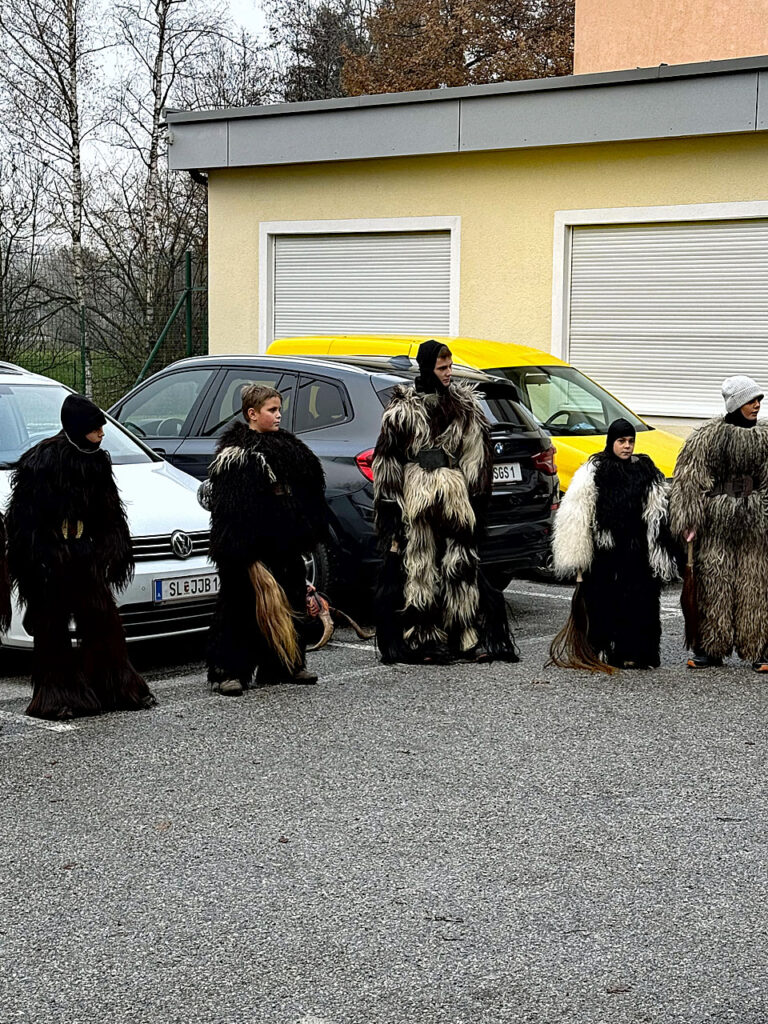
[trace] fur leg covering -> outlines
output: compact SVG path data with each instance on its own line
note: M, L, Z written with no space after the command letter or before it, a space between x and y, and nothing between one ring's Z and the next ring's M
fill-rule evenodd
M516 663L519 659L519 654L510 625L508 608L502 592L490 584L483 572L478 570L478 615L477 620L478 642L487 652L491 659Z
M380 571L374 601L376 633L376 642L380 652L382 662L386 664L411 661L413 652L404 639L405 622L404 617L404 590L405 580L403 560L399 552L388 552Z
M81 644L79 652L83 675L96 695L102 711L123 710L134 710L152 707L156 701L144 679L137 673L129 661L127 647L121 621L111 592L104 586L98 591L91 594L92 599L87 606L76 607L75 614L78 634Z
M32 676L33 697L25 713L32 717L55 720L99 714L102 709L98 698L87 679L80 670L69 632L70 609L56 599L56 593L49 591L48 595L42 595L28 605L25 625L34 633L34 646Z
M266 646L259 631L255 628L253 606L253 587L246 569L221 566L219 571L220 577L220 587L215 612L208 636L208 680L211 685L230 679L238 679L245 688L250 685L257 663L266 653Z

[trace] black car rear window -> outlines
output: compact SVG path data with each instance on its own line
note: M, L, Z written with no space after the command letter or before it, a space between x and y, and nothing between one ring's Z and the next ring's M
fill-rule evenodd
M516 400L517 393L515 388L502 380L476 382L483 410L491 425L503 425L522 430L536 429L535 422ZM390 401L397 385L389 385L376 392L382 406L386 408ZM402 380L402 384L413 385L411 380Z

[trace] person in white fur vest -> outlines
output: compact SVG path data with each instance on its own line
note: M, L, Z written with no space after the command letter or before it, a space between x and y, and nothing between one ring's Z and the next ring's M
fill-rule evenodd
M651 668L660 665L660 592L662 583L678 576L673 542L667 526L668 503L666 479L648 456L634 453L635 429L626 419L618 419L609 426L605 449L589 458L576 472L555 519L553 543L554 566L559 576L579 578L588 618L588 643L597 657L617 668Z

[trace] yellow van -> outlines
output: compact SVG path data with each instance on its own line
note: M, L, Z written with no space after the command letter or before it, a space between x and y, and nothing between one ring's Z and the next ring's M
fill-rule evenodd
M636 450L649 455L666 477L672 477L677 455L684 441L680 438L650 426L605 390L578 370L549 353L531 347L469 338L437 338L451 349L455 362L507 378L515 384L522 400L551 435L557 451L557 466L562 490L566 489L576 469L593 453L604 448L607 426L616 418L623 417L633 423L637 431ZM427 337L352 335L331 335L277 340L269 348L269 353L286 355L309 354L333 356L354 355L406 355L414 357L420 344Z

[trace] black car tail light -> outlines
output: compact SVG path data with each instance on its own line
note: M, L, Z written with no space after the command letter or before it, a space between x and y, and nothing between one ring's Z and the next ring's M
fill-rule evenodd
M358 468L368 481L373 482L373 470L372 465L374 454L374 449L372 448L362 452L355 456L355 462Z
M535 467L546 475L556 475L557 471L557 467L555 461L556 450L552 445L546 450L532 456L532 461Z

